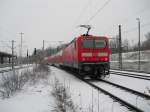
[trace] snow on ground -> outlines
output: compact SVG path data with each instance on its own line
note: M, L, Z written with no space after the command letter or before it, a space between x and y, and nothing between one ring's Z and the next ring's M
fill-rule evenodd
M146 80L138 79L130 77L122 76L118 75L110 74L110 76L111 77L107 78L104 79L114 83L127 87L143 93L145 93L149 95L150 95L150 93L149 93L147 88L149 88L150 90L150 81Z
M75 98L75 100L73 101L79 100L76 102L81 102L80 105L83 109L90 112L88 109L88 107L92 108L92 104L91 103L93 102L94 108L94 112L98 112L98 101L100 105L99 107L101 112L102 111L111 112L113 107L113 111L115 112L119 111L114 109L113 101L106 96L102 94L102 93L98 95L98 92L91 87L87 86L88 85L84 83L75 77L69 74L64 71L58 70L57 68L53 68L57 70L54 70L60 73L58 74L57 75L55 71L54 73L56 74L55 76L59 77L59 80L70 86L68 87L72 89L70 90L72 94ZM136 95L132 95L124 91L121 91L115 88L108 86L107 85L100 82L98 85L103 87L105 89L110 91L114 94L118 96L123 99L124 99L134 105L135 105L145 111L148 112L150 111L150 102L149 100L145 100L142 98L137 97ZM150 85L150 81L147 81L130 78L129 77L127 78L121 77L120 79L117 75L114 79L114 77L112 74L110 77L106 79L116 83L116 82L120 83L119 82L124 86L126 85L126 87L131 87L142 92L146 91L147 90L146 87L148 87ZM121 108L115 105L115 109L119 108L119 109ZM76 96L79 94L79 96L82 96L81 99L79 99L81 98ZM62 74L61 77L59 74ZM119 110L120 111L118 112L122 111L123 110ZM65 83L69 82L68 83L68 84ZM93 99L93 101L91 100ZM103 111L103 107L104 109ZM106 109L108 110L104 110ZM92 97L93 95L93 98Z
M141 109L145 111L143 112L149 112L150 110L150 101L148 100L143 99L145 98L138 97L138 96L125 91L120 89L121 88L117 88L113 86L111 86L108 84L101 82L94 82L94 84L104 89L105 90L106 90L122 99L126 100L124 101L131 103L129 104L135 105Z
M104 93L99 92L75 77L64 71L56 68L54 67L49 67L51 68L51 72L49 78L49 82L47 83L43 83L41 80L38 84L34 85L26 84L22 90L13 96L8 99L0 99L0 112L52 112L52 111L56 105L54 99L54 98L51 94L52 87L51 84L53 84L56 78L67 88L68 88L71 94L71 97L75 105L79 107L80 112L126 112L130 111L125 107L121 106L119 103L115 102L108 96L103 94Z
M93 112L98 112L99 109L99 112L123 112L128 111L125 107L119 106L121 105L116 102L115 102L110 98L106 95L102 94L104 93L99 92L75 77L68 73L62 70L60 70L54 67L50 67L52 68L52 72L54 79L56 76L59 80L60 81L70 89L71 95L73 100L79 107L84 112L92 112L92 108L93 110Z
M149 92L150 86L150 81L146 80L138 79L129 77L116 75L112 74L110 74L110 77L107 77L104 79L114 83L127 87L140 92L145 93L149 95L150 95L150 90ZM147 112L149 112L150 110L150 100L145 101L141 98L133 96L132 98L132 96L125 93L124 95L121 91L120 94L118 90L117 92L117 89L112 90L112 88L110 89L106 84L100 83L99 86L101 86L106 89L107 89L113 93L116 94L122 98L123 97L127 100L131 102L132 104L136 105L141 108L142 108Z
M33 64L22 64L24 65L19 65L13 67L16 68L24 67L32 65ZM11 65L10 67L2 67L1 66L0 71L3 70L8 70L12 69Z
M68 73L67 72L54 67L50 67L51 71L48 80L48 82L43 81L39 81L36 85L32 85L29 83L26 84L21 91L20 91L13 96L8 99L0 99L0 112L52 112L52 111L56 106L56 102L54 96L51 95L52 87L56 78L69 90L69 93L71 93L71 97L74 103L78 108L81 112L128 112L129 110L125 107L121 106L118 102L114 102L109 96L103 94L103 93L99 92L80 80L74 76ZM107 76L106 80L123 85L127 87L133 88L142 92L146 91L146 87L150 85L150 82L142 80L125 77L114 75L110 75L109 79ZM109 87L108 86L101 83L98 84L98 85L110 90L111 91L115 94L120 94L120 96L127 99L131 102L131 101L139 107L146 108L144 109L148 112L149 107L145 106L144 104L148 102L141 103L143 102L140 98L136 99L134 95L132 99L131 96ZM128 98L130 97L131 99Z
M110 70L114 72L129 73L134 74L145 76L146 76L150 77L150 73L146 73L138 72L133 72L121 70Z
M123 60L131 60L135 61L138 60L138 55L139 57L138 53L140 52L136 51L134 52L130 52L122 53L122 56ZM141 55L139 56L141 56L141 60L143 60L150 61L150 50L144 50L146 51L141 51ZM111 60L114 61L118 61L118 56L120 55L116 54L112 54L111 56Z
M33 84L29 82L23 87L21 91L19 91L9 98L7 100L6 98L4 99L0 98L0 112L50 112L54 107L54 99L50 94L51 89L49 85L44 81L40 80L36 85L33 85ZM19 73L20 73L27 70L32 70L33 66L32 67L19 69L15 71L19 71ZM12 73L12 71L2 74L5 75L11 75ZM52 105L49 105L50 104Z
M122 53L122 57L123 61L122 59L123 65L123 69L133 70L137 70L138 72L138 58L139 54L138 56L138 51L136 52L130 52ZM140 59L141 63L141 71L150 72L150 67L149 69L150 63L150 50L145 50L147 51L141 51L141 61ZM111 57L111 63L110 61L111 68L117 69L118 67L118 62L119 58L117 57L120 55L116 54L112 54Z
M17 72L21 74L21 72L25 72L24 71L33 69L33 66L36 66L31 64L26 65L27 64L21 66L24 67L26 68L23 68L15 70ZM6 76L7 75L8 76L13 74L13 73L12 69L11 71L0 73L0 85L2 81L2 75ZM8 67L4 68L2 69L4 70L8 70ZM15 68L19 68L20 66L15 66Z
M24 87L22 91L16 94L10 98L8 99L0 99L0 112L50 112L50 110L52 110L54 102L53 96L52 98L50 95L50 90L49 85L47 85L39 83L40 84L34 85L36 86L26 85L26 87Z

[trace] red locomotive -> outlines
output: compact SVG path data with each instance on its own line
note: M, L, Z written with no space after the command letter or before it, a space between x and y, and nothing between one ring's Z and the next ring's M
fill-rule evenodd
M48 61L49 63L54 65L72 69L78 71L80 75L80 76L84 77L85 76L89 76L93 78L96 78L110 74L109 73L110 63L109 65L110 56L110 52L108 38L103 36L94 36L88 35L88 33L91 27L87 26L86 26L88 29L87 33L76 38L72 41L64 48L60 51L54 55L48 57Z

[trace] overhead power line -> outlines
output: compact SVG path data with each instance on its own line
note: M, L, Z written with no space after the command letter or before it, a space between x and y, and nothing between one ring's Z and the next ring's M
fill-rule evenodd
M87 9L91 1L92 0L88 0L84 7L83 8L81 12L76 20L74 24L76 25L79 21L83 15L84 13Z
M140 26L143 27L150 25L150 21L149 23L146 23L142 25Z
M150 7L148 6L149 7L145 7L141 10L139 10L133 14L127 17L122 20L122 24L127 23L129 22L127 21L131 20L129 18L133 17L134 19L134 17L139 15L140 14L144 13L146 10L147 12Z
M87 24L96 17L98 13L102 11L108 4L111 0L107 0L103 5L103 6L98 9L94 15L90 17L88 21L85 23Z
M134 28L133 28L129 30L122 32L125 33L129 33L136 30L138 28L136 27ZM150 25L150 21L149 23L142 24L141 27L142 28Z
M142 14L144 12L149 10L150 9L149 5L148 7L145 7L141 10L139 10L133 14L123 19L119 20L121 24L128 23L128 22L130 19L128 18L134 17L138 14ZM116 27L116 24L112 24L114 25L110 25L108 28L108 29L105 30L105 33L110 32L111 28L112 30L115 25ZM134 29L135 29L135 28L134 27Z

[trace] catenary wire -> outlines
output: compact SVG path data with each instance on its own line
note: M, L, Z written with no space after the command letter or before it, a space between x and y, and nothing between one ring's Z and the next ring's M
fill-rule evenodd
M94 19L97 15L99 13L108 5L111 0L107 0L103 5L103 6L98 9L95 14L92 15L86 23L87 24L89 24L90 21Z

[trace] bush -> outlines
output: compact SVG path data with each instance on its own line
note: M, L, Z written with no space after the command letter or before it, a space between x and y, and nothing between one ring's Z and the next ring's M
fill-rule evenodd
M50 70L48 66L44 64L40 64L40 65L35 66L33 69L32 73L30 73L30 79L33 84L34 84L40 80L38 79L46 79L47 81L47 78L50 72Z
M71 97L71 96L68 91L63 85L64 84L58 83L60 82L56 79L55 78L55 82L52 87L53 87L52 95L56 98L56 108L55 106L53 111L56 112L68 112L66 111L71 112L76 112L77 110L77 106L74 105L72 100Z
M2 74L2 83L0 85L1 89L0 90L0 94L2 97L3 98L9 98L11 94L12 96L16 91L21 90L21 89L25 84L25 83L29 81L33 84L34 84L38 81L40 80L38 79L46 79L46 81L49 74L49 70L50 71L48 66L44 65L39 65L35 67L34 67L32 71L26 70L28 71L22 72L20 75L19 72L15 71L12 71L12 74Z
M50 72L48 65L44 64L40 63L42 64L37 65L34 69L33 71L38 72Z
M15 71L11 72L14 73L12 75L8 74L10 75L6 74L4 74L6 75L2 74L2 84L0 85L2 89L3 90L0 90L1 93L3 98L7 98L11 96L9 95L13 95L16 91L21 89L24 85L25 83L28 79L23 73L19 74L19 73Z

